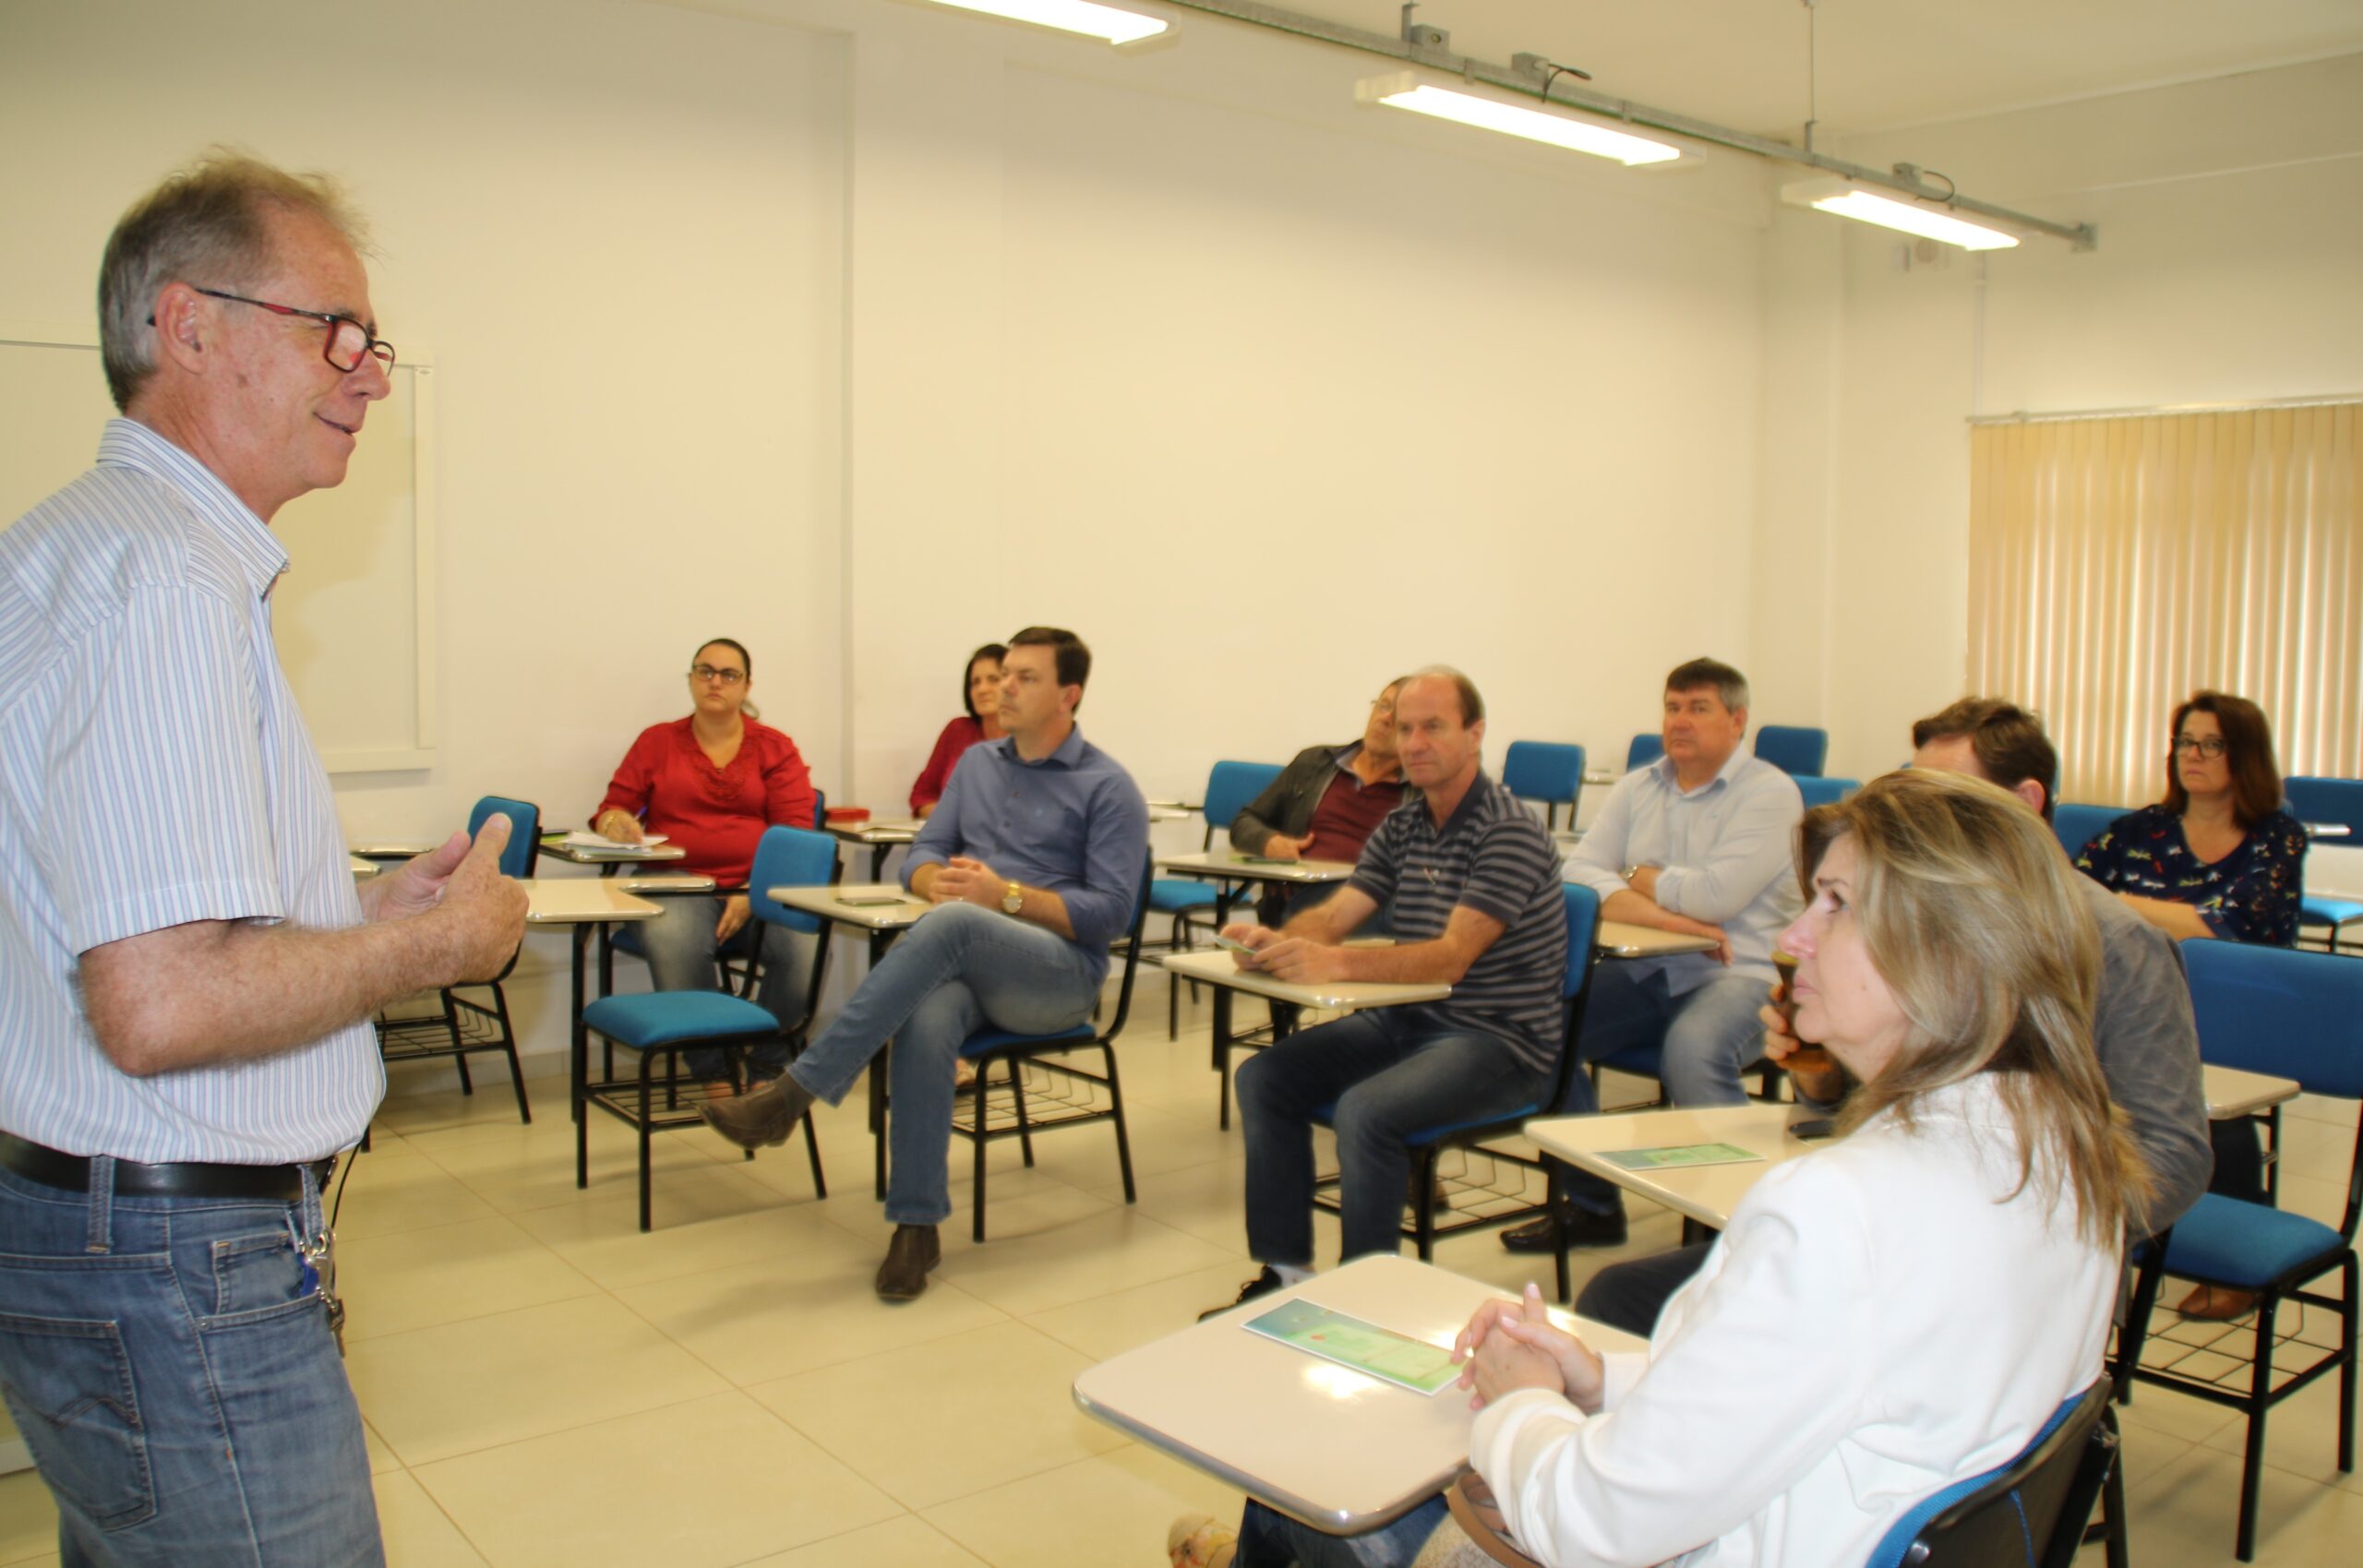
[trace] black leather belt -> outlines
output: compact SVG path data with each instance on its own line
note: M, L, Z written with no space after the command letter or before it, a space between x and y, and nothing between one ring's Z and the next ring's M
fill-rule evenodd
M302 1165L256 1166L193 1163L143 1164L119 1159L114 1162L113 1190L115 1195L237 1199L295 1203L302 1198ZM86 1192L90 1188L90 1157L63 1153L0 1131L0 1166L33 1182L66 1191ZM317 1185L326 1185L333 1166L332 1157L309 1165Z

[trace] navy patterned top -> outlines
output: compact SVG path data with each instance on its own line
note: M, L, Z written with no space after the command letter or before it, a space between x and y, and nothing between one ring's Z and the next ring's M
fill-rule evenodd
M2210 865L2190 849L2179 817L2153 804L2121 816L2086 844L2075 861L2079 868L2112 891L2192 905L2218 939L2285 947L2293 946L2298 930L2304 859L2309 841L2304 827L2284 808L2257 820L2232 854Z

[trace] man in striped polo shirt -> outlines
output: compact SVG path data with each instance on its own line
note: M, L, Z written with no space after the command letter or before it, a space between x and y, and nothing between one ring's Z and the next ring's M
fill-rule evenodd
M1404 775L1418 792L1387 816L1363 847L1351 880L1334 897L1274 931L1258 924L1235 924L1225 933L1249 945L1238 964L1289 981L1445 981L1454 990L1445 1002L1366 1011L1295 1035L1241 1068L1237 1087L1247 1147L1247 1227L1251 1254L1265 1267L1240 1293L1239 1302L1295 1282L1312 1273L1313 1111L1334 1101L1342 1220L1341 1259L1397 1251L1409 1162L1404 1138L1420 1127L1516 1114L1545 1095L1562 1044L1566 931L1558 856L1543 825L1480 766L1485 710L1467 676L1436 666L1412 676L1396 696L1396 729ZM1395 946L1349 949L1343 941L1383 906L1391 906Z

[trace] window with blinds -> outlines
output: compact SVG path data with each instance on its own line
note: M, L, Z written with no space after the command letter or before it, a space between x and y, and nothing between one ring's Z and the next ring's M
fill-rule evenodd
M2249 698L2268 715L2282 772L2363 778L2363 401L2178 413L2048 418L1976 424L1972 430L1969 678L1973 692L2010 697L2041 712L2062 756L2062 799L2107 805L2136 805L2163 796L2171 710L2193 690L2207 687Z

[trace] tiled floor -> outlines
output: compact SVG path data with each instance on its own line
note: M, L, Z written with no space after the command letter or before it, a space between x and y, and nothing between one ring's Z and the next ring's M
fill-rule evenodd
M1243 1278L1239 1135L1217 1131L1204 1030L1164 1042L1161 984L1146 979L1122 1064L1132 1108L1140 1201L1122 1204L1110 1132L1100 1127L1045 1138L1030 1172L1007 1143L993 1152L989 1244L967 1241L965 1181L936 1282L919 1302L890 1308L869 1288L888 1230L870 1192L870 1149L858 1101L822 1118L832 1198L816 1203L798 1144L749 1162L702 1131L663 1139L654 1234L637 1232L630 1139L618 1123L594 1119L591 1189L576 1191L562 1080L535 1083L536 1122L521 1128L505 1092L461 1098L439 1063L404 1070L348 1185L339 1226L351 1316L348 1366L367 1420L389 1555L402 1568L732 1564L1091 1565L1158 1562L1167 1521L1185 1509L1235 1514L1237 1494L1078 1414L1067 1387L1086 1364L1185 1324ZM2125 1413L2135 1562L2146 1568L2228 1562L2241 1457L2238 1417L2159 1389L2143 1389ZM2363 1533L2363 1478L2334 1470L2334 1380L2279 1408L2271 1423L2259 1563L2321 1565L2357 1562ZM2352 1106L2300 1101L2291 1114L2285 1202L2334 1221L2354 1133ZM55 1563L54 1514L35 1477L0 1477L0 1563ZM1487 1234L1444 1244L1443 1265L1512 1287L1530 1272ZM1612 1258L1662 1250L1678 1237L1673 1216L1637 1206L1631 1243L1618 1253L1578 1255L1579 1275Z

